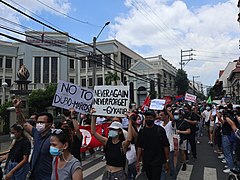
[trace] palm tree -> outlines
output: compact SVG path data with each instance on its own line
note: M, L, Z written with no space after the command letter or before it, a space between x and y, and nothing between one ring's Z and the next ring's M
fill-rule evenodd
M120 78L117 74L117 72L112 73L111 71L108 71L106 76L105 79L107 85L111 85L113 80L115 86L116 84L117 86L117 81L121 79Z

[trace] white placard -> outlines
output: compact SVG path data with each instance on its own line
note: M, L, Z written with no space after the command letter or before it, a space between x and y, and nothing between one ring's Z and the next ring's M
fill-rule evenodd
M196 102L196 100L197 96L187 93L185 95L185 100L188 101L192 102Z
M84 88L74 84L60 80L58 84L57 88L52 104L52 106L54 106L66 109L74 108L76 112L78 112L82 114L86 114L90 112L92 102L94 97L93 90L91 89Z
M96 115L111 116L125 117L124 113L125 114L128 111L129 107L129 86L95 86L94 91L95 91L94 104L93 106L96 110Z
M164 104L165 106L166 100L164 99L153 99L152 101L151 99L150 108L148 109L157 110L163 110L164 108Z

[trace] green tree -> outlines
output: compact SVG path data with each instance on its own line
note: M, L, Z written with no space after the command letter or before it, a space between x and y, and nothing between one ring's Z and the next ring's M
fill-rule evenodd
M176 76L175 83L177 87L177 91L178 95L184 95L187 91L189 87L189 81L187 77L187 73L184 70L178 69Z
M13 106L11 101L8 101L4 103L5 104L0 105L0 121L3 121L1 122L0 122L3 127L3 132L0 132L0 133L7 134L9 133L9 110L8 112L7 108Z
M52 105L53 98L55 94L57 86L56 84L50 84L50 85L45 88L47 89L43 89L33 90L29 97L28 102L29 107L30 111L30 113L33 112L40 112L45 111L46 107L48 107Z
M114 82L114 85L117 85L117 81L121 79L120 78L117 74L117 72L112 73L111 71L108 71L106 76L105 79L107 85L111 85L112 82Z

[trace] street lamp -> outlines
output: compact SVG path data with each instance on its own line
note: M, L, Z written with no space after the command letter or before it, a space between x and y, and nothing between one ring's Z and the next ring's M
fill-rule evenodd
M3 103L1 104L4 104L6 100L6 87L9 85L5 82L2 83L3 91Z
M97 66L96 60L97 62L96 53L96 42L98 38L106 26L110 24L110 22L106 22L99 33L98 34L97 36L93 37L93 52L92 56L93 62L93 75L92 79L93 89L96 84L96 64Z
M194 82L195 78L199 78L201 76L193 76L193 93L195 96L195 84L194 86L195 80Z

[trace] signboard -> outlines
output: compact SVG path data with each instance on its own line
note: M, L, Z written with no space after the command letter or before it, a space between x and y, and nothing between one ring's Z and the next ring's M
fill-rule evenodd
M164 104L165 106L166 100L164 99L153 99L152 101L151 99L150 109L155 110L163 110L164 108Z
M185 98L186 101L195 102L196 102L196 98L198 98L196 96L188 93L186 93Z
M53 99L52 106L54 106L66 109L74 108L76 112L83 113L81 114L86 114L90 112L92 102L94 97L93 90L81 87L71 83L60 80L58 84L57 89L55 95Z
M125 117L125 113L128 111L129 107L129 87L127 86L95 86L94 91L95 91L94 104L93 106L96 110L96 115L111 116Z

